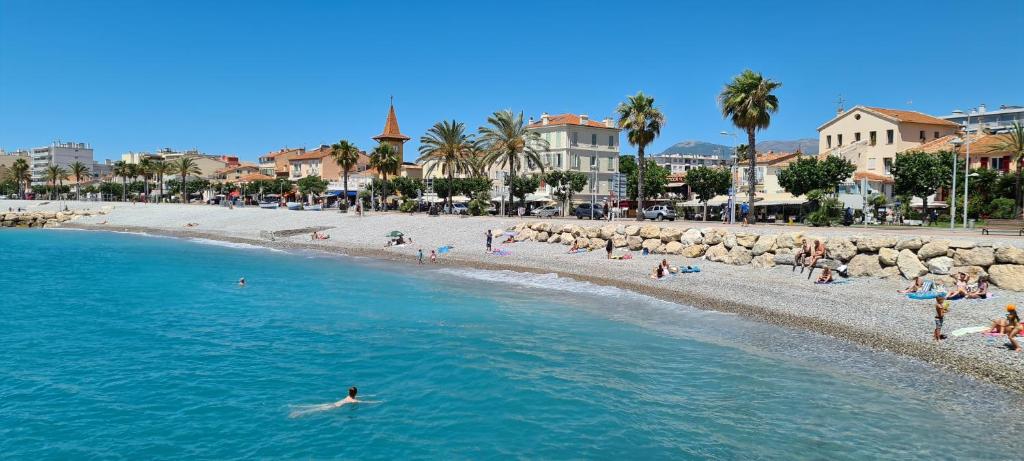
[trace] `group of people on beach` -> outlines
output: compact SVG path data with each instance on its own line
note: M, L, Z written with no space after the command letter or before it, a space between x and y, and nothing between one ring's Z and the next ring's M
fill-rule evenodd
M827 250L822 240L816 239L812 242L810 239L800 238L799 245L799 249L794 257L793 272L797 267L801 267L801 274L805 269L809 269L808 278L810 278L818 261L825 257ZM831 269L827 267L825 268L829 273L829 277L831 277Z

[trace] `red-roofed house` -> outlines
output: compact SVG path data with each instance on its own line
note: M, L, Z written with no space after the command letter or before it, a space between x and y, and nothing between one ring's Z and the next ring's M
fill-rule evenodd
M613 192L612 183L614 175L618 173L618 163L620 151L619 136L620 130L610 117L599 121L591 119L585 114L552 114L542 113L539 120L529 118L528 129L537 133L547 142L548 148L540 154L546 171L557 170L569 170L587 173L588 185L582 192L574 196L575 200L583 202L590 201L592 196L599 202L609 199ZM525 173L540 173L540 165L528 164ZM494 171L499 178L503 177L500 172ZM551 191L537 191L547 193Z

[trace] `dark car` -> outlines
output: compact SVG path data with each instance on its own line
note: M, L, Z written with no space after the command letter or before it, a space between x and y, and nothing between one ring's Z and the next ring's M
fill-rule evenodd
M585 217L592 219L603 219L605 216L603 209L603 205L598 204L592 205L589 203L583 203L575 208L574 214L578 219L582 219Z

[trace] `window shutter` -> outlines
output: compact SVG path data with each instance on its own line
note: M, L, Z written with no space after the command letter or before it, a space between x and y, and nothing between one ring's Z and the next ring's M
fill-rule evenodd
M1009 172L1010 158L1009 156L1003 156L1002 159L1001 172L1005 173Z
M983 157L980 159L980 163L981 169L988 169L989 160L987 157Z

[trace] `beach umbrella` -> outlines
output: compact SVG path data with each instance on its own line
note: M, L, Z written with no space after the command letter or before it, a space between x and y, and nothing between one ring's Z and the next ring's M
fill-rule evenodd
M396 230L394 230L385 236L395 238L405 235L401 232Z

